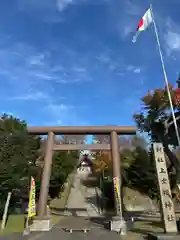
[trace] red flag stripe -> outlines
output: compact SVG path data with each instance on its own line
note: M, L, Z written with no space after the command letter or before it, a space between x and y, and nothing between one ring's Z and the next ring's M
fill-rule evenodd
M144 21L145 20L141 19L138 25L137 30L139 30L139 28L143 26L144 22Z

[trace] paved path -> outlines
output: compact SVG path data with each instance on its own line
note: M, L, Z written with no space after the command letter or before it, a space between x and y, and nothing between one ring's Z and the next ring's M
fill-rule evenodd
M74 179L74 183L70 193L69 198L67 204L67 212L66 214L70 216L71 215L76 214L76 216L93 217L100 216L98 211L96 191L94 187L92 188L88 188L82 185L79 178L78 174L76 174Z

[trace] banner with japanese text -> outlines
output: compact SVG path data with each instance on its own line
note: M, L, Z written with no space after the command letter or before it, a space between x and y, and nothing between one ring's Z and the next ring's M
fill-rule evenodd
M116 199L116 204L118 205L116 205L118 213L121 213L121 198L120 191L119 178L118 177L114 177L113 180L114 184L114 188Z
M36 215L36 196L35 198L36 194L36 190L35 181L33 177L31 177L31 184L29 196L29 200L28 211L28 217L32 217Z
M119 178L115 177L113 178L114 184L118 198L119 200L120 198L120 191L119 182Z

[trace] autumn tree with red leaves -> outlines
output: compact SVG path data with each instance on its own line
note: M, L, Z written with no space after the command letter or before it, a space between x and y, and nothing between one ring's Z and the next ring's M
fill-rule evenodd
M143 107L142 111L138 114L134 114L134 118L138 127L140 131L148 134L150 138L151 142L162 142L164 149L165 153L169 160L168 167L170 168L168 169L171 173L173 169L176 171L176 175L180 181L180 163L176 155L170 146L174 147L175 149L178 145L177 139L174 126L168 97L167 88L162 89L156 89L153 91L148 91L147 95L142 98ZM173 107L177 121L178 130L180 126L180 102L178 101L179 97L179 89L175 88L171 85L169 85L169 88L173 105Z

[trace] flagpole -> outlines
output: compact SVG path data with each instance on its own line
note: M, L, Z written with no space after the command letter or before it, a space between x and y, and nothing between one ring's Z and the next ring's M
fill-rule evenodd
M166 86L168 95L169 103L170 103L170 107L172 114L175 130L178 143L179 147L180 145L180 135L179 135L177 123L174 111L171 95L168 83L167 73L166 72L163 56L161 48L161 46L160 42L157 28L153 13L152 8L152 4L150 4L150 8L152 16L152 19L154 27L157 43L160 57L163 73Z

